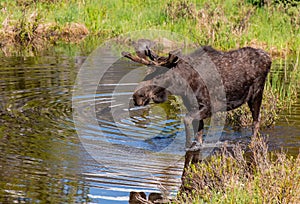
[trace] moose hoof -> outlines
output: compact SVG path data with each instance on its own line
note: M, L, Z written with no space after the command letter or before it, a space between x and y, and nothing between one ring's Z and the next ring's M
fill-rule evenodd
M195 152L195 151L199 151L201 149L202 145L202 143L197 141L194 141L190 147L186 149L186 151Z

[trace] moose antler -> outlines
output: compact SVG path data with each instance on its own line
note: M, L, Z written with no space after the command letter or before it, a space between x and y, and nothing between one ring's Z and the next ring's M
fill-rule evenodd
M137 56L135 56L128 52L124 52L120 53L123 54L121 55L135 62L140 63L146 65L159 65L155 62L157 61L149 61L148 59Z
M149 66L161 66L165 67L170 68L174 67L179 62L181 54L181 50L176 50L169 52L169 53L168 57L160 56L150 49L149 44L152 41L146 40L139 40L135 47L136 56L135 56L128 52L122 52L122 56L123 56L135 62ZM147 44L147 45L144 44L148 43Z

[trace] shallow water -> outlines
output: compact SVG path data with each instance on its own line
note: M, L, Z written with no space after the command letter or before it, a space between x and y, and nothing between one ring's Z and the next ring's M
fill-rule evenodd
M114 64L96 84L85 84L83 93L75 97L76 102L81 108L82 112L75 128L72 107L72 95L75 89L81 87L74 87L76 77L80 67L87 56L70 57L60 52L48 52L39 57L5 57L0 59L0 187L0 203L86 203L127 203L130 191L158 192L164 189L172 195L178 189L183 168L185 149L184 127L181 121L184 114L184 108L177 103L178 98L174 98L168 103L140 108L134 108L130 103L130 98L137 81L143 79L145 67L138 67L134 64L121 60ZM271 149L283 149L292 154L298 154L300 145L300 100L288 111L283 114L283 118L272 128L263 130L263 134L269 134L269 142ZM221 138L235 141L248 140L251 133L250 129L244 129L236 130L230 127L225 127ZM89 116L90 106L91 100L95 105L96 126ZM119 81L124 76L137 68L140 70L137 74L138 79L129 78ZM95 95L88 94L93 85L97 86Z

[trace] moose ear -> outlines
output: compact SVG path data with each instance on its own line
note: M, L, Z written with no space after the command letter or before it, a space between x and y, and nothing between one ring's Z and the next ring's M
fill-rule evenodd
M169 52L168 60L169 64L173 64L173 66L177 66L176 65L179 61L182 55L180 48L179 50L176 50Z

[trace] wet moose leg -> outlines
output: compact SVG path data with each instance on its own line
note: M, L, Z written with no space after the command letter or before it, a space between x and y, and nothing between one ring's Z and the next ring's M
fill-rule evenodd
M204 122L203 120L200 120L198 126L197 132L195 136L196 141L198 141L202 146L203 140L203 136Z
M192 141L193 133L190 126L193 120L192 118L187 115L186 115L184 119L184 123L186 136L186 148L190 148L192 144Z
M254 96L253 97L253 98L248 101L248 105L252 114L253 122L253 137L256 137L258 134L259 129L260 125L260 108L262 103L263 91L262 89L261 91Z
M187 148L191 148L192 144L192 140L193 136L194 136L196 140L196 144L197 142L199 146L200 145L202 144L202 136L204 125L203 119L204 119L210 116L210 112L208 108L207 107L203 107L198 111L194 112L190 112L185 116L184 121L185 128L186 134L186 146ZM198 131L195 136L191 130L191 126L194 120L199 120L199 124ZM194 144L193 145L194 147Z

